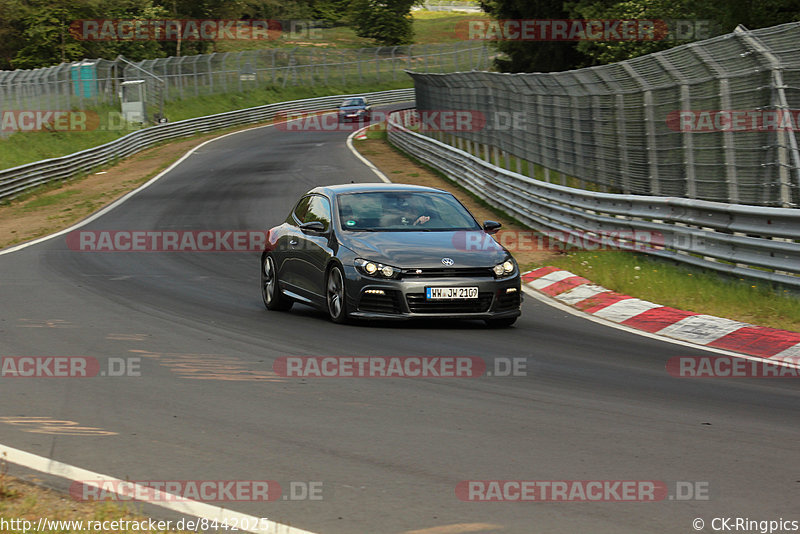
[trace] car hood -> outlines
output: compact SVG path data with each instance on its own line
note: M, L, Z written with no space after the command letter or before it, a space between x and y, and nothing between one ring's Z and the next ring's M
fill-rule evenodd
M362 110L366 109L366 106L349 106L345 107L340 107L339 110L345 112L350 112Z
M453 268L490 267L502 261L510 254L483 231L439 231L365 232L349 232L345 231L340 234L339 242L361 258L388 264L401 268L442 268L442 258L449 258L454 260Z

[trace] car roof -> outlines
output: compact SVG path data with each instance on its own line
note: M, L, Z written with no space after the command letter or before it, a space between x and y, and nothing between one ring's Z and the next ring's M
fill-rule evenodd
M341 194L375 192L418 192L441 193L450 193L444 190L430 187L405 184L383 183L351 183L316 187L308 193L322 193L329 197Z

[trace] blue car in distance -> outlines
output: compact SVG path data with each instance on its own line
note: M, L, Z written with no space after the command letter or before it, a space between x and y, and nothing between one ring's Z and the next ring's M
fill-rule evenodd
M345 122L365 122L371 120L371 108L366 98L362 97L353 97L347 99L339 106L338 113L338 120L340 123Z

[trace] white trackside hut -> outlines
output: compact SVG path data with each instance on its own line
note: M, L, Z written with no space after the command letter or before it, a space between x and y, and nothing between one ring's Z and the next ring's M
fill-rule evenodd
M146 91L145 80L135 80L124 82L120 84L121 90L121 98L122 114L125 120L131 123L138 123L142 124L146 122Z

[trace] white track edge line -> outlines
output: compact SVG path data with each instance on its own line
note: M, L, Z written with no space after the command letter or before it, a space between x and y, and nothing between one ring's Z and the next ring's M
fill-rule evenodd
M385 183L392 183L390 179L383 173L371 162L358 152L353 145L353 139L356 135L370 127L372 125L367 125L360 129L353 132L347 137L346 144L347 148L365 165L371 170Z
M240 524L245 522L249 525L256 525L256 528L240 528L240 530L257 534L315 534L309 531L271 521L265 518L259 518L217 506L188 499L177 501L166 500L170 494L137 484L132 484L136 491L151 492L158 497L165 497L164 502L156 502L148 501L146 503L180 513L206 519L211 521L227 519L229 523L234 519L238 519ZM9 462L51 475L75 481L79 481L88 486L101 487L96 482L109 483L115 486L124 483L127 488L132 485L128 482L104 475L6 446L0 444L0 456ZM103 490L123 496L128 500L128 495L103 486ZM259 526L266 526L262 530Z
M655 334L610 321L576 309L562 303L554 298L544 295L528 287L523 283L522 288L525 293L543 303L581 318L606 326L660 341L724 355L760 362L765 362L792 368L800 369L800 364L794 364L790 362L775 360L736 352L689 342Z

